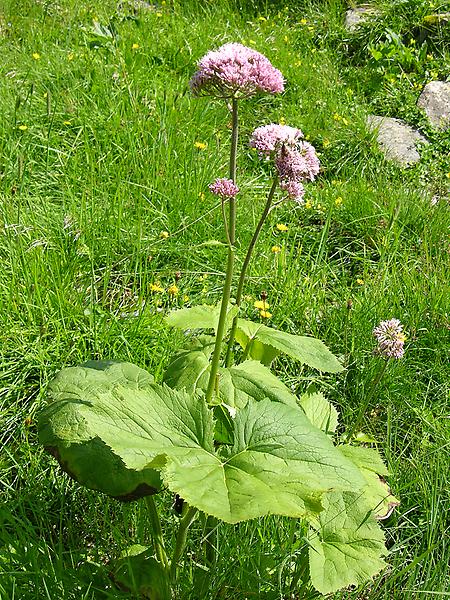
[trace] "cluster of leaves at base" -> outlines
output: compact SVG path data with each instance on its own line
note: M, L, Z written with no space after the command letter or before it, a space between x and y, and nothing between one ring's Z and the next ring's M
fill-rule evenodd
M50 386L50 402L39 418L40 440L58 460L65 471L81 484L123 500L132 500L167 488L183 497L188 504L231 524L269 514L276 514L304 519L309 525L309 559L312 584L322 593L329 593L347 585L364 583L383 568L386 551L382 532L375 517L386 513L395 501L381 477L388 473L376 450L343 444L335 447L332 438L338 424L338 413L320 393L309 391L298 399L267 367L278 353L282 353L322 371L341 372L342 366L321 341L308 337L297 336L239 319L236 340L245 348L248 359L237 365L219 370L217 388L212 403L208 405L205 397L215 336L204 335L191 339L185 348L176 353L165 374L165 384L156 384L149 373L130 363L94 362L61 371ZM173 312L168 318L170 324L186 329L217 329L219 307L202 306ZM238 309L230 307L228 329Z

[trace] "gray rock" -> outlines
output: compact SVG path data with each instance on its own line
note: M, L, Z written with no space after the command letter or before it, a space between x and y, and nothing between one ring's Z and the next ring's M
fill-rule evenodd
M438 81L432 81L425 86L418 100L417 105L423 109L428 117L432 125L439 129L444 130L450 128L450 82Z
M387 159L392 160L400 164L405 165L420 161L420 155L416 148L417 142L428 143L426 139L417 131L408 125L403 120L387 117L369 115L368 120L368 126L370 130L377 130L377 139L382 151Z
M368 22L372 19L375 18L381 14L380 10L371 5L367 4L363 4L352 9L347 10L345 16L345 28L350 32L354 32L362 25Z

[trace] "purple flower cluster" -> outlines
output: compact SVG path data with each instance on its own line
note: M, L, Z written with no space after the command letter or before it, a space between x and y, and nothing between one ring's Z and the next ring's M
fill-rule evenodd
M210 191L215 195L219 196L223 199L235 197L239 191L239 189L231 179L222 178L218 178L211 184L209 186Z
M302 204L305 191L301 182L306 180L313 181L320 170L320 163L314 148L311 144L301 140L303 134L299 129L284 125L271 124L256 128L251 137L250 146L258 150L259 155L273 156L280 180L280 187L287 192L290 198Z
M264 55L239 43L228 43L216 50L208 52L198 63L198 70L191 79L190 84L192 92L196 95L208 95L222 98L241 97L251 96L259 92L278 93L284 91L284 80L280 71L274 67Z
M299 129L285 125L271 124L256 128L251 137L250 146L256 149L260 155L270 155L284 143L290 146L295 146L298 139L303 137L303 132Z
M375 353L386 358L394 358L399 359L403 357L404 351L404 343L406 338L403 332L403 326L399 320L393 317L392 319L380 322L378 326L373 329L373 334L378 341L378 345L375 351Z

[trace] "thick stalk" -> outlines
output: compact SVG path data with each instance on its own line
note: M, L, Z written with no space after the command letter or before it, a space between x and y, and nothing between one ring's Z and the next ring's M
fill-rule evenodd
M383 366L379 370L374 379L370 390L365 401L361 406L358 415L354 424L351 428L349 432L346 437L346 441L350 442L352 437L357 429L360 425L365 412L368 407L376 389L382 378L385 372L389 362L389 359L385 359Z
M165 548L161 524L155 503L152 496L147 496L145 499L146 501L152 532L153 541L156 555L163 567L168 570L169 566L169 562Z
M229 224L224 223L229 239L229 243L226 272L225 280L223 288L221 307L213 355L211 362L210 376L206 393L206 398L207 404L211 402L213 396L219 364L223 338L225 331L225 326L231 292L231 288L235 256L234 244L235 240L236 212L235 198L229 198ZM236 175L236 166L238 131L238 103L236 99L232 100L232 132L230 158L230 177L235 183Z
M278 176L275 176L262 214L249 245L241 270L236 295L236 304L239 308L241 302L246 273L253 251L259 237L262 228L271 208L273 199L278 183ZM230 366L232 357L232 347L234 340L237 324L238 316L236 316L233 321L228 343L226 359L226 366Z
M170 568L170 578L172 582L176 582L178 564L184 550L186 542L188 530L196 515L197 511L196 507L187 507L186 511L181 519L175 543L175 546Z

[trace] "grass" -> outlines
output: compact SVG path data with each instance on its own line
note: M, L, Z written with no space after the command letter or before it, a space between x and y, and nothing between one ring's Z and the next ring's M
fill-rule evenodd
M422 599L448 596L448 455L449 327L448 314L449 214L446 199L450 171L448 134L432 131L413 105L420 89L408 87L412 72L390 82L395 64L370 64L369 43L383 43L383 19L364 39L354 38L354 54L345 53L342 2L304 3L294 11L252 2L237 7L224 1L171 3L135 14L130 4L43 2L5 0L0 13L2 68L0 163L0 239L1 365L0 386L2 449L0 464L0 600L128 598L109 583L107 562L131 542L145 542L149 536L143 506L118 504L70 482L37 443L36 416L43 405L46 385L60 368L94 358L129 359L160 377L180 336L163 323L162 314L167 308L219 300L225 252L219 211L206 186L216 175L226 175L229 115L223 105L190 97L187 84L199 56L226 41L240 41L263 51L287 77L287 91L281 98L253 100L243 107L239 161L239 257L241 261L263 204L269 177L247 145L248 134L259 124L282 119L301 128L321 153L322 175L308 190L309 208L283 204L269 219L250 267L245 313L256 318L253 301L266 289L275 327L318 336L348 364L344 375L325 379L323 388L339 409L343 424L351 424L376 372L371 330L380 320L398 316L408 332L406 357L391 366L365 418L365 430L376 438L391 470L391 486L403 503L386 524L390 567L368 587L336 594L335 598ZM289 576L305 546L301 532L292 533L287 519L268 518L219 529L219 559L208 598L289 598ZM384 107L420 126L431 142L420 165L404 170L384 161L364 123L367 113ZM191 585L203 528L196 522L181 575L179 598L196 598ZM300 392L315 374L278 358L276 368L287 383ZM434 69L443 74L450 61L444 33L432 40ZM169 495L158 498L169 537L176 524ZM406 36L413 25L393 2L396 29ZM415 81L421 85L433 77L418 53ZM152 293L149 285L157 282L166 289L176 282L180 294ZM280 233L275 224L286 223L289 231ZM414 19L426 6L417 2ZM283 249L277 256L270 249L276 244ZM196 141L207 143L206 149L195 148ZM301 597L315 598L310 588ZM95 20L105 29L92 29Z

